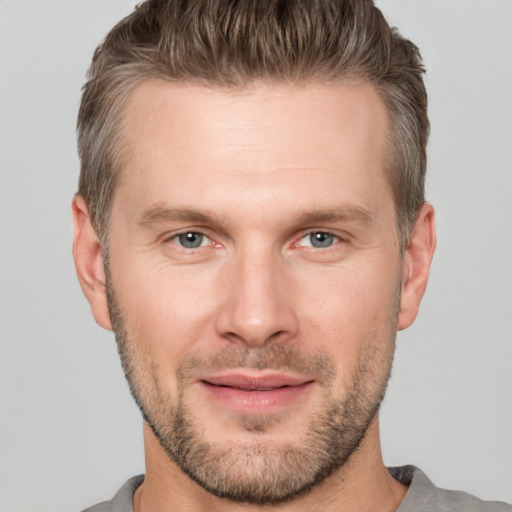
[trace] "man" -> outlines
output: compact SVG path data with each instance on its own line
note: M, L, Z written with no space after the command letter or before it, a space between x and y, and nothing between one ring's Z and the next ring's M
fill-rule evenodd
M269 1L146 1L111 31L96 53L84 91L78 122L81 177L73 208L75 229L74 256L80 282L98 324L115 332L124 371L144 419L146 475L129 480L112 500L91 508L95 511L368 510L510 510L509 506L435 488L421 471L411 466L389 469L383 465L379 439L378 411L389 377L397 331L413 323L425 290L435 245L434 212L424 198L428 122L420 56L415 46L390 29L377 8L367 0Z

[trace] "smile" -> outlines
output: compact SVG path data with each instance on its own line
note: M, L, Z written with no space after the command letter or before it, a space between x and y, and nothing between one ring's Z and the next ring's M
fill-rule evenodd
M290 386L270 387L247 387L227 386L220 386L223 387L230 387L234 389L244 390L245 391L271 391L276 389L280 389L285 387L289 387Z
M259 376L238 373L209 377L199 380L200 385L209 398L232 411L247 414L261 414L275 412L300 400L302 396L313 388L315 381L287 375L274 374Z

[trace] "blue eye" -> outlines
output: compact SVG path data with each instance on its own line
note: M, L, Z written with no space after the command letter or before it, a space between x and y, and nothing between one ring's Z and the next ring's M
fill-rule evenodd
M208 239L203 234L195 232L188 232L177 235L176 238L179 244L183 247L188 249L192 249L200 247L204 245Z
M318 231L314 231L316 232L311 232L304 236L301 240L300 246L307 246L317 248L329 248L338 241L339 241L339 237L328 232Z
M309 235L312 246L318 248L330 247L335 242L335 238L332 234L324 232L316 232Z

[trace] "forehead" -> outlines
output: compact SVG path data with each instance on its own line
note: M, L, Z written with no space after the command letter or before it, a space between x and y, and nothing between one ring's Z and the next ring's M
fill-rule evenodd
M308 145L337 146L350 138L351 144L358 142L369 149L387 130L387 113L380 96L374 86L369 83L346 82L330 85L315 83L296 85L263 82L244 89L212 88L193 83L169 83L161 81L150 81L139 85L129 96L123 116L124 135L131 145L144 134L165 136L164 130L170 137L165 142L194 143L196 138L211 143L227 140L229 136L237 136L236 143L243 144L269 143L273 135L278 135L281 142ZM194 152L199 152L197 146Z
M353 189L362 196L370 194L371 184L385 184L384 174L385 146L388 123L385 107L375 88L369 83L311 84L295 85L261 83L242 90L211 88L195 84L155 81L145 83L134 90L127 102L122 125L122 136L127 151L120 188L130 185L132 201L163 202L166 194L176 202L176 189L180 190L183 196L192 197L193 192L204 191L200 197L206 207L218 196L219 201L234 194L245 201L257 196L261 200L272 198L279 199L300 195L305 200L310 197L317 202L336 186L341 201L344 189Z

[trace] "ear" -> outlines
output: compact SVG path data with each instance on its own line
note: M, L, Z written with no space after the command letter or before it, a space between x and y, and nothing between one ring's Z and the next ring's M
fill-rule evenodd
M417 315L420 303L426 289L431 263L436 245L435 219L433 207L426 202L421 208L411 234L404 258L400 307L398 322L398 330L406 329L413 323Z
M89 303L96 322L102 327L108 330L112 329L106 293L106 284L103 257L99 241L91 222L88 207L83 197L76 195L73 200L72 206L74 230L73 249L73 257L78 278L83 292Z

